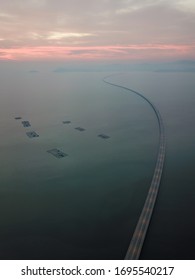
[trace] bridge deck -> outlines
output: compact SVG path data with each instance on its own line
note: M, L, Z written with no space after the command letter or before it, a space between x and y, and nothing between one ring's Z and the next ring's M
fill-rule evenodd
M140 93L133 90L129 88L106 81L107 77L102 80L108 84L114 86L127 90L134 93L138 95L146 101L147 101L154 111L158 121L159 127L159 147L156 164L154 172L152 181L147 195L146 200L144 205L135 230L129 246L125 258L127 260L135 260L139 258L143 245L147 231L155 204L159 188L164 164L165 154L165 135L163 123L161 116L159 112L152 102Z

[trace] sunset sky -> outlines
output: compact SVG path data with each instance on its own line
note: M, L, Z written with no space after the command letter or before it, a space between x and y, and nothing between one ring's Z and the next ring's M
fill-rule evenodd
M195 0L6 0L0 0L0 60L58 60L79 61L83 60L92 61L159 61L190 60L195 59Z

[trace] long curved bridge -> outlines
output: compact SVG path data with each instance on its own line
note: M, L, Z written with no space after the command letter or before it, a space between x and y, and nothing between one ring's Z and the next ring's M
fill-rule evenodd
M129 88L109 82L106 79L112 76L112 75L104 78L103 81L108 84L131 92L136 94L145 100L152 108L157 118L159 127L159 147L156 164L152 180L146 199L145 203L138 221L132 238L125 257L126 260L135 260L139 259L139 258L145 238L155 204L159 188L164 164L165 154L165 135L163 123L162 118L158 110L149 99L148 99L140 93Z

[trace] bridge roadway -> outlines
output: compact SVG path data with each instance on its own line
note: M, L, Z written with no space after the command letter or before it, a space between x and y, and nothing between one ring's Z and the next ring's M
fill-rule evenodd
M152 108L157 118L159 127L159 146L156 164L151 184L140 216L138 221L132 238L129 246L126 253L125 260L135 260L139 259L139 258L143 245L149 225L156 200L160 184L164 164L165 154L165 135L163 123L162 118L158 110L149 99L148 99L140 93L129 88L109 82L106 79L112 76L112 75L104 78L103 81L108 84L131 92L136 94L145 100Z

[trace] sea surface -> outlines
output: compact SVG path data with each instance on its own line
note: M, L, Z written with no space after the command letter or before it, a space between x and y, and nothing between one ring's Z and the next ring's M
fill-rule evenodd
M71 72L57 73L51 70L31 71L26 67L10 67L0 70L0 130L1 134L0 151L0 259L123 259L130 241L145 200L152 178L158 150L158 122L150 105L137 95L104 83L102 79L112 73L104 72ZM109 81L129 87L143 94L152 101L159 110L164 121L167 143L166 162L159 194L154 212L141 256L144 259L186 259L195 258L194 248L195 224L193 216L195 212L195 184L194 180L195 152L195 75L191 73L128 72L109 77ZM46 152L54 147L69 155L60 159ZM40 136L32 139L25 134L29 131L35 131ZM21 120L30 121L31 127L23 128ZM103 139L97 136L105 133L111 138ZM77 127L84 127L85 131L74 130ZM65 125L63 121L72 121ZM22 117L17 121L15 117Z

